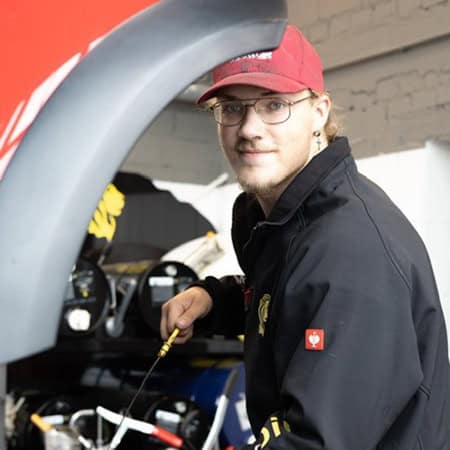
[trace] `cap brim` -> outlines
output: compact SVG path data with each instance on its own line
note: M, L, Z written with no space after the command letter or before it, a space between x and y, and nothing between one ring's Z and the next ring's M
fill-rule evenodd
M229 76L211 86L197 101L197 104L201 104L216 96L218 90L224 87L238 84L249 85L264 88L275 92L284 93L293 93L309 88L303 84L288 78L272 73L262 73L248 72L246 73L241 73Z

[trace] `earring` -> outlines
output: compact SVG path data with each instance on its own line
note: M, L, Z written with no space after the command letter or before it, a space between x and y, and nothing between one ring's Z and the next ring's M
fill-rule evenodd
M317 152L319 153L321 149L321 141L320 137L321 135L320 131L314 131L313 134L314 137L316 137L317 148Z

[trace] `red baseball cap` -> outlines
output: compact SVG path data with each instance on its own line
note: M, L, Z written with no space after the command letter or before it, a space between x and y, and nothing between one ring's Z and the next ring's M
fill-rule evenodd
M259 52L235 58L213 69L213 84L196 102L200 104L215 96L220 88L231 85L242 84L266 88L273 91L283 93L293 93L309 88L320 92L324 92L323 70L320 58L313 46L295 26L288 25L278 48L272 51Z

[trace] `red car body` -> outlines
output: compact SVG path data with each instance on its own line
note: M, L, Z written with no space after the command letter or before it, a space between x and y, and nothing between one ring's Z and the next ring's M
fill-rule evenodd
M108 33L118 25L133 15L157 2L159 0L79 0L75 2L61 2L57 0L21 1L6 0L0 3L0 52L2 63L0 81L0 180L21 139L43 105L60 83L82 58Z

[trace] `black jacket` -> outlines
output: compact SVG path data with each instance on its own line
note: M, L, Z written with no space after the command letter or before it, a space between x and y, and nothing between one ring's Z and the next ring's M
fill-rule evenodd
M214 307L210 319L217 331L227 334L241 332L245 324L245 359L247 386L247 409L252 428L263 449L331 450L450 450L449 423L449 370L446 329L433 274L425 247L413 227L382 190L358 173L346 138L338 138L305 167L283 193L266 221L254 196L242 193L234 204L232 236L239 262L246 276L245 286L242 290L233 278L218 280L208 276L203 285L213 297Z

